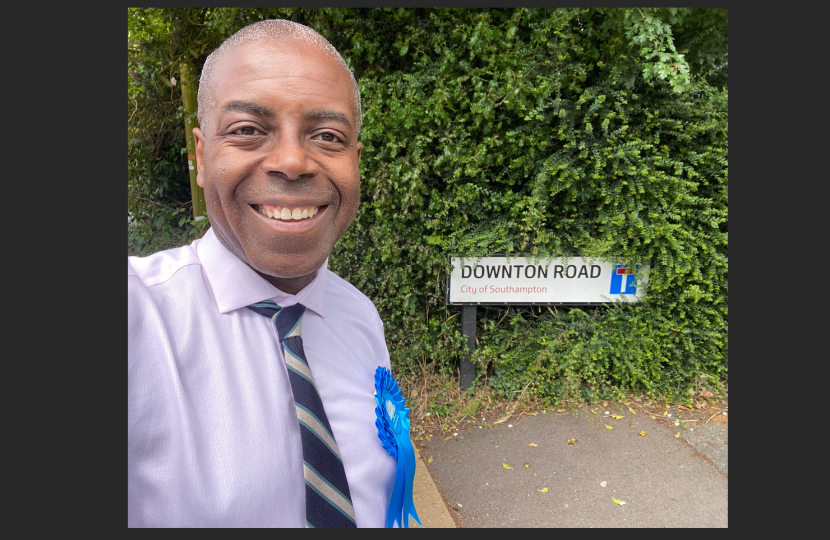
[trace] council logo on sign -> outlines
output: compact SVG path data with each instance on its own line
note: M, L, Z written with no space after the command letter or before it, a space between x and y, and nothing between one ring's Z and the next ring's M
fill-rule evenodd
M621 265L616 265L611 277L610 294L636 294L637 290L637 283L635 270L626 267Z

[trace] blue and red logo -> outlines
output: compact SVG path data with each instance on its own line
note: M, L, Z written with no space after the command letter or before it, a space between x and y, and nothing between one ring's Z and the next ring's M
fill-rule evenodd
M616 265L611 277L610 294L636 294L637 288L636 275L635 270L619 265Z

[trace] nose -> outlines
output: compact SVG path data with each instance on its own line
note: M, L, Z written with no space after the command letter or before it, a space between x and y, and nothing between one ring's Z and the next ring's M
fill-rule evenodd
M274 139L267 149L267 154L261 165L262 169L266 174L281 176L289 180L299 180L314 177L319 171L319 166L310 154L310 150L299 138L282 136Z

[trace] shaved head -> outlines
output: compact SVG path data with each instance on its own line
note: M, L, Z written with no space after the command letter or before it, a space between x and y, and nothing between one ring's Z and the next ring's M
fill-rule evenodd
M208 56L201 74L197 96L198 106L198 118L201 128L205 130L215 104L214 100L213 83L217 61L225 52L240 45L265 42L278 42L285 41L300 42L326 54L341 66L349 75L352 83L353 111L356 124L356 132L359 137L361 126L361 107L359 90L354 75L336 49L319 33L307 26L287 20L276 19L261 21L242 28L226 40Z

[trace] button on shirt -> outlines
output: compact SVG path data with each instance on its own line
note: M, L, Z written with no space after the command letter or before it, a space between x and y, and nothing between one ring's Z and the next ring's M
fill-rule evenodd
M396 469L395 460L383 450L375 425L374 374L377 366L390 367L382 323L371 300L327 269L325 263L311 283L295 295L282 293L227 250L211 231L190 245L140 258L128 257L128 527L305 527L305 498L300 433L284 359L271 321L246 306L269 298L284 307L299 303L307 307L303 322L304 348L345 466L358 527L383 527Z

